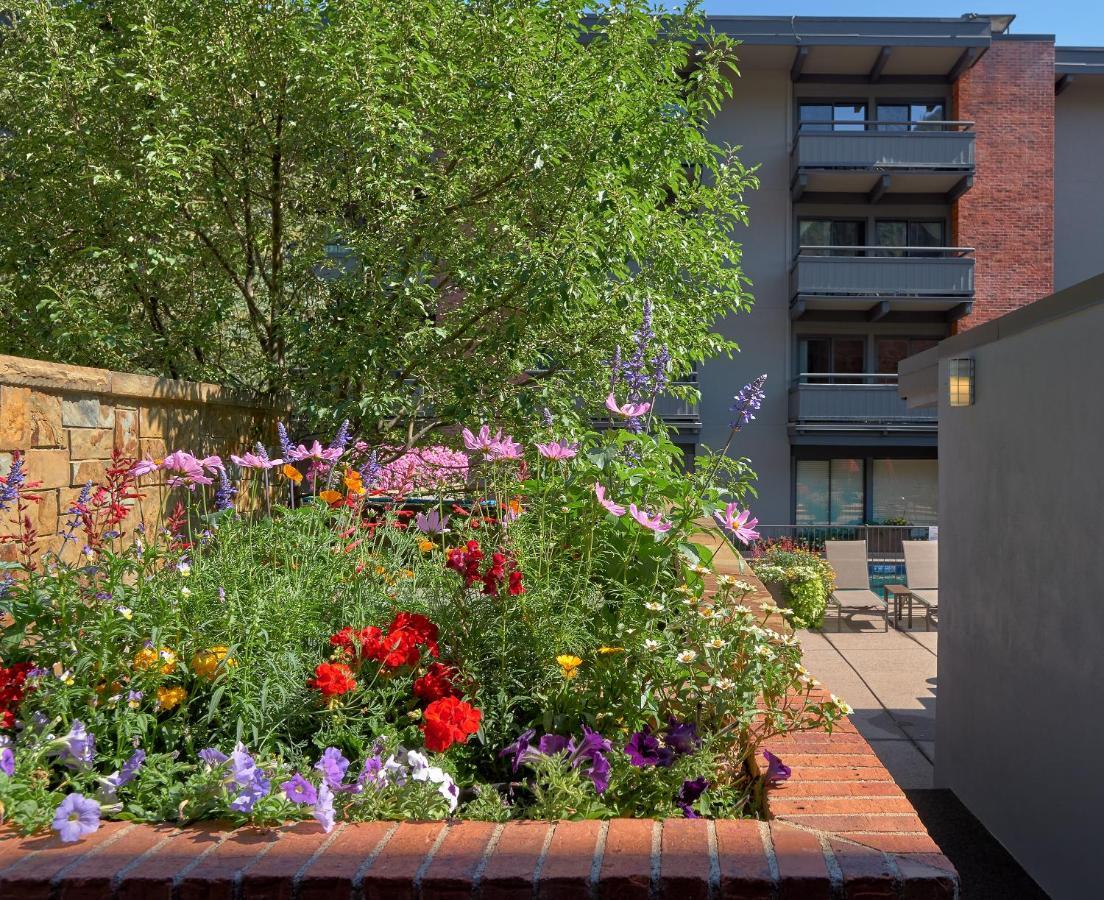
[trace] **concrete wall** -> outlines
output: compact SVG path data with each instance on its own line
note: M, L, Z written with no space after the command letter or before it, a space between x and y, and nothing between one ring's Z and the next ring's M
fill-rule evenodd
M1099 764L1104 735L1100 684L1104 683L1104 607L1100 558L1104 542L1104 408L1099 390L1104 383L1104 277L1093 280L1096 302L1058 318L1042 318L1052 297L1006 318L1012 324L1039 315L1025 330L1013 331L999 319L976 330L992 343L965 346L976 332L969 332L928 353L939 353L940 554L941 602L936 767L936 786L950 787L1049 894L1057 898L1099 896L1101 871L1096 852L1100 809L1104 806L1104 771ZM948 408L946 386L949 355L975 358L976 404L967 408Z
M743 385L760 374L767 373L767 397L758 416L738 437L729 454L749 456L759 477L759 498L752 506L761 523L789 523L791 514L790 454L787 432L787 390L790 378L789 299L789 263L792 252L789 194L789 145L792 118L789 70L780 59L777 65L756 64L742 67L742 77L734 80L734 95L716 117L709 135L715 142L743 145L738 155L746 165L759 164L760 189L748 195L751 226L732 237L743 244L743 269L752 282L755 305L750 315L731 316L717 325L719 332L739 343L743 351L733 359L714 359L701 370L701 442L716 450L724 445L732 415L727 411L734 395Z
M1104 168L1098 154L1099 148L1104 147L1104 77L1075 77L1070 85L1056 98L1055 141L1055 248L1054 267L1055 289L1059 290L1104 271Z
M271 440L277 411L219 386L142 376L0 355L0 475L9 473L13 450L25 453L28 480L41 482L41 502L34 507L33 523L39 534L39 551L59 550L66 514L85 482L102 483L114 450L126 456L160 458L178 448L198 454L239 452L260 437ZM163 498L153 489L124 525L131 529L138 521L157 522ZM0 560L14 558L15 545L0 542ZM14 527L5 513L0 522L0 533L11 533Z

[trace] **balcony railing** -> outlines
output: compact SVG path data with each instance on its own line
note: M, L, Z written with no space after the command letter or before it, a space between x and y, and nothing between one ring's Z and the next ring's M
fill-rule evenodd
M971 298L974 293L972 248L951 247L801 246L791 269L792 296L815 295L837 297L948 297Z
M862 373L845 375L813 372L800 374L792 383L789 392L789 422L794 427L807 426L864 430L890 428L912 430L930 430L936 426L936 411L932 408L910 408L897 394L897 374Z
M795 170L810 169L865 169L922 171L973 170L975 139L972 121L924 121L902 122L872 120L847 124L847 130L840 128L840 124L826 121L805 121L799 124L795 133L792 157Z

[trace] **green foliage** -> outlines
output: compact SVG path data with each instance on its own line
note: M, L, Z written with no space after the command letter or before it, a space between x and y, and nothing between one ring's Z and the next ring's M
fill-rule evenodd
M757 182L729 148L711 143L704 128L730 93L734 54L725 38L706 33L696 11L658 16L641 0L612 4L565 0L343 0L323 3L275 2L92 4L15 0L0 48L0 222L0 351L211 381L269 392L291 391L306 417L361 421L364 434L395 431L421 414L418 429L482 414L508 422L544 405L564 409L603 380L602 363L625 337L642 298L650 297L676 373L735 345L709 330L717 318L750 305L734 232L747 221L742 195Z
M813 551L786 543L769 546L753 563L755 574L766 583L777 583L782 585L786 607L792 611L794 624L798 627L821 628L827 601L835 585L835 574L826 559Z

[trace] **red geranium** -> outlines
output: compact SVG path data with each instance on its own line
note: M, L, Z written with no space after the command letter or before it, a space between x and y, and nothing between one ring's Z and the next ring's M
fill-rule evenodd
M438 649L437 640L439 633L439 628L424 615L402 611L398 613L389 625L389 634L403 632L413 636L415 643L426 646L433 657L438 657Z
M413 632L401 630L393 631L381 638L374 652L374 658L384 665L391 668L398 668L404 665L416 665L420 658L420 652L417 639Z
M14 664L6 668L0 668L0 728L7 729L14 727L15 721L15 713L24 696L24 686L27 675L33 666L28 662Z
M455 743L465 743L471 735L479 730L482 715L480 711L456 697L447 697L433 701L427 706L424 713L424 723L421 727L424 735L426 748L433 752L444 752Z
M447 697L461 697L462 693L453 683L452 679L456 676L457 672L452 666L436 662L430 665L424 675L414 681L413 686L413 693L424 701L431 702Z
M315 668L315 678L308 681L308 685L320 691L327 700L345 693L356 688L357 683L350 668L342 663L322 663Z

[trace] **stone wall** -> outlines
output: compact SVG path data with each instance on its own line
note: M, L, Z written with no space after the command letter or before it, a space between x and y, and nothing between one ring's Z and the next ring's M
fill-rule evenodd
M271 443L277 409L218 385L172 380L0 355L0 475L9 472L13 451L24 451L29 480L41 482L40 501L32 518L40 536L39 551L59 548L59 526L84 483L102 481L114 449L128 456L160 458L177 448L200 454L237 452L262 438ZM135 509L135 521L156 519L163 497L155 490ZM12 546L0 543L0 560L13 551ZM11 529L13 524L0 520L0 529Z

